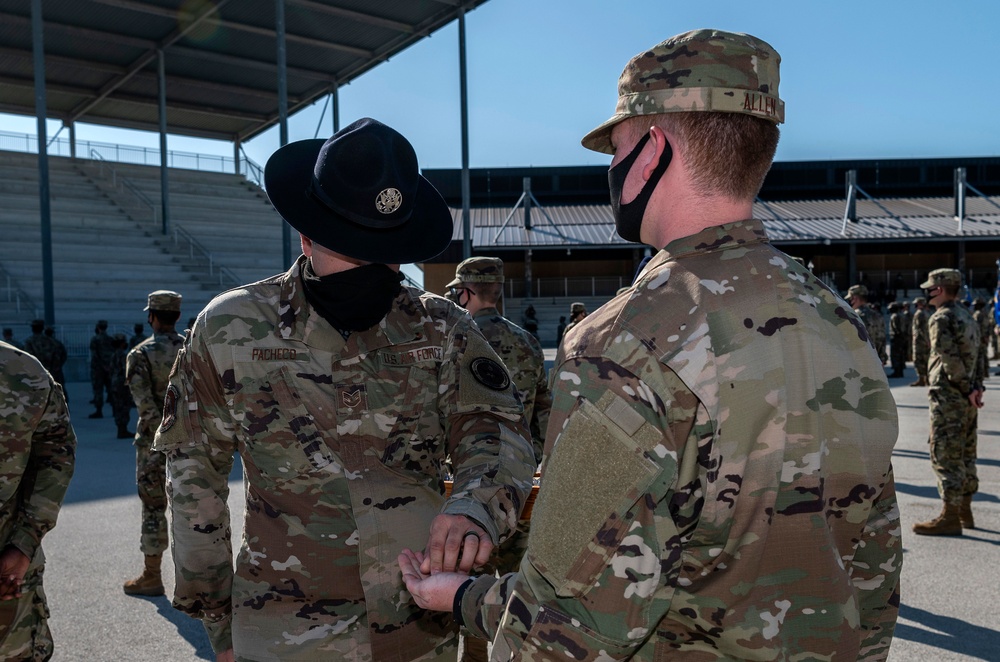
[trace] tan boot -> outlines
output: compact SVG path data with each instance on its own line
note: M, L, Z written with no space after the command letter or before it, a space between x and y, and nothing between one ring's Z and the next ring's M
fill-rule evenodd
M962 535L962 526L959 515L960 509L960 505L945 502L942 510L938 517L928 522L914 524L913 529L914 533L921 535L958 536Z
M968 495L963 497L963 500L960 509L959 515L961 524L964 529L976 529L973 514L971 508L972 495Z
M927 384L925 377L920 375L916 381L908 385L912 387L926 386Z
M154 596L159 596L164 595L164 589L161 577L160 569L162 554L145 555L145 566L143 572L139 577L126 581L123 586L124 592L129 595Z

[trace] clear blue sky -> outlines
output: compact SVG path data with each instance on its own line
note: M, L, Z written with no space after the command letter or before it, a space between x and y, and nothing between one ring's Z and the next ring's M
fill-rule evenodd
M607 164L610 158L581 148L580 137L613 113L618 76L629 57L681 31L707 27L749 32L770 42L782 56L780 94L787 106L777 160L789 160L1000 155L1000 61L996 46L1000 4L994 0L841 0L773 0L769 2L634 0L491 0L467 16L471 166L484 167ZM395 127L414 142L422 168L452 168L461 164L457 24L452 24L347 86L340 91L342 126L361 116L372 116ZM290 140L312 138L320 122L320 138L333 132L329 113L320 121L323 101L289 118ZM77 138L157 147L156 135L79 124ZM226 143L171 136L169 149L232 156L232 147ZM246 144L247 153L262 165L278 144L276 129ZM0 130L34 133L34 119L0 114ZM48 130L50 138L60 125L54 121Z

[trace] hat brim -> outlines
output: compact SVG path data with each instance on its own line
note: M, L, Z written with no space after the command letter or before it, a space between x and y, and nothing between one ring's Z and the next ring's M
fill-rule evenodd
M456 287L460 285L461 285L463 281L456 277L444 287L449 288Z
M922 283L919 287L922 289L926 289L937 286L935 282L931 280L929 280Z
M406 222L394 228L379 229L362 226L333 211L307 193L318 155L326 140L314 139L289 143L272 154L265 167L264 178L267 195L278 214L296 230L318 244L342 255L367 262L387 264L405 264L425 261L434 258L446 249L451 241L453 230L451 209L430 182L418 174L418 186L411 216Z
M613 116L585 135L581 141L582 146L587 149L601 153L614 155L615 151L611 142L611 132L616 125L627 118L634 116L619 113Z

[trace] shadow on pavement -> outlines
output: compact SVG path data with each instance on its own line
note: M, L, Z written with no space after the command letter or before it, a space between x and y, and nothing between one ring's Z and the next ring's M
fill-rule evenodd
M175 627L179 635L191 645L198 659L214 661L216 657L202 623L173 608L168 597L164 596L153 597L132 596L136 599L144 600L155 604L159 614L166 621Z
M965 655L973 659L996 660L996 653L1000 645L1000 631L990 629L947 616L930 612L923 609L902 604L899 613L900 618L919 624L934 631L912 626L907 623L897 622L894 637Z

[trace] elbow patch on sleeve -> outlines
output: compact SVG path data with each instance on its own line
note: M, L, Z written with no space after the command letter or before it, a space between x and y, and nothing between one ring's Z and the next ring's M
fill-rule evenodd
M511 410L524 411L508 371L484 337L480 333L470 332L467 336L467 346L463 356L459 374L459 401L462 406L476 405Z
M527 558L553 585L558 596L578 596L584 594L605 569L632 523L627 514L660 474L669 452L663 443L663 434L617 395L607 391L596 404L584 399L570 417L549 458L538 501L534 506Z

